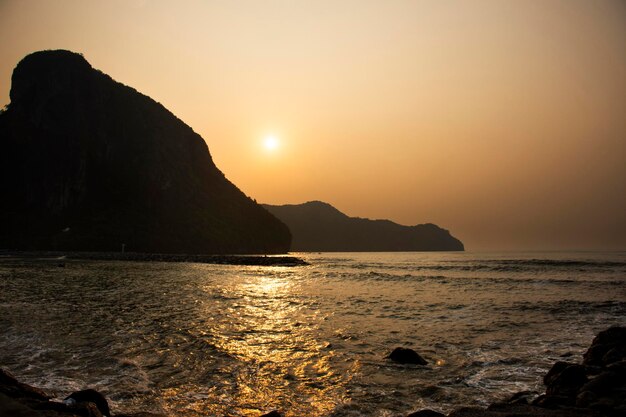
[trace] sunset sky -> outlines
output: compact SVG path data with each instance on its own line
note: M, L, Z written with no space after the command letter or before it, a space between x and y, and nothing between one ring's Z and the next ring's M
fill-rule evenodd
M469 250L550 249L626 249L626 1L549 0L415 1L320 0L310 1L65 1L0 0L0 106L9 103L10 75L17 62L27 54L42 49L67 49L82 53L92 66L162 103L206 140L216 165L246 194L263 203L281 204L323 200L352 216L389 219L406 225L431 222L450 230Z

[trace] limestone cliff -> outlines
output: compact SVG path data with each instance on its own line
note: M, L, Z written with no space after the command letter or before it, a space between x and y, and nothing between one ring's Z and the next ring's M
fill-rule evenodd
M124 243L127 251L183 253L273 253L289 251L290 233L286 226L234 186L214 164L205 141L188 126L157 102L95 69L79 54L62 50L37 52L25 57L13 71L9 106L0 116L0 249L117 251Z

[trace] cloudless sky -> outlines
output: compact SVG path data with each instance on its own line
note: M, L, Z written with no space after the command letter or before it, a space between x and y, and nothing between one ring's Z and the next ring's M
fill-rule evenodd
M323 200L352 216L390 219L403 224L432 222L448 229L471 249L626 249L626 1L547 0L492 0L460 1L439 0L191 1L0 0L0 106L9 102L10 75L17 62L28 53L44 49L67 49L82 53L93 66L162 103L205 139L215 162L231 181L259 202L278 204ZM272 151L262 145L271 134L279 143Z

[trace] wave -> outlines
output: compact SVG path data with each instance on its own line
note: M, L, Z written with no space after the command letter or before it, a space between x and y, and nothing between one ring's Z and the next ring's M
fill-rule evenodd
M591 301L569 300L560 300L558 301L546 301L542 302L534 301L531 302L527 301L514 302L511 306L494 306L495 311L515 310L524 311L539 311L553 315L565 313L568 314L583 314L604 312L619 316L626 316L626 302L609 300L605 301Z
M623 286L626 282L626 276L615 279L615 276L601 278L590 276L580 276L570 277L538 275L490 276L448 276L444 275L397 273L398 274L371 270L372 271L362 272L357 274L346 272L330 272L324 275L328 278L344 280L364 281L397 282L417 283L420 282L434 282L442 284L464 285L469 284L476 285L487 284L512 285L522 283L537 285L586 285Z
M449 271L470 272L508 272L541 273L553 271L562 273L567 272L577 273L584 272L597 273L595 272L622 273L626 272L626 262L620 260L566 259L542 259L538 258L524 259L475 259L447 259L440 262L416 259L415 261L389 262L370 261L366 262L353 260L335 259L331 262L323 265L326 269L348 270L352 272L371 269L385 271L393 270L445 272Z
M444 264L422 265L415 265L413 268L423 270L448 270L471 271L479 271L483 270L492 271L510 271L512 272L534 270L573 270L577 271L596 270L605 270L626 269L626 262L606 261L557 260L549 259L530 259L528 260L486 260L479 263L473 263L448 261Z

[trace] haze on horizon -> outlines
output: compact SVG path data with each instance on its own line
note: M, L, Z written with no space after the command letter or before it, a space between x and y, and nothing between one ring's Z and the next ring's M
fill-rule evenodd
M41 49L67 49L82 53L93 66L158 101L198 132L207 142L216 165L244 192L262 203L283 204L322 200L353 216L388 219L407 225L431 222L448 229L471 250L546 249L626 249L626 2L569 0L517 1L482 0L462 2L442 0L404 1L190 1L179 4L161 1L0 0L0 106L9 102L10 74L21 57Z

